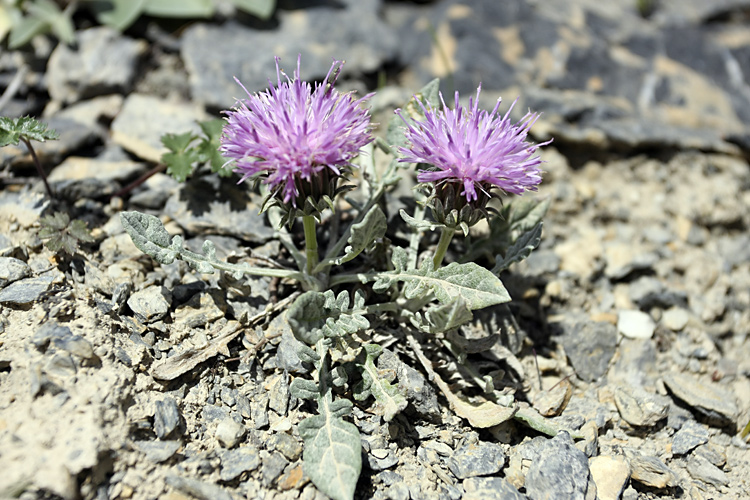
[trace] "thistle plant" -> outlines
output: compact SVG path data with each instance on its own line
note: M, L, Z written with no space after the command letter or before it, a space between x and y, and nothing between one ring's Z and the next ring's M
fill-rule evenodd
M201 273L230 272L238 279L244 275L280 277L298 282L303 292L284 314L301 347L298 354L311 376L294 378L290 390L297 399L314 401L318 412L299 423L299 433L305 442L303 458L305 472L320 490L335 499L352 499L361 468L361 446L358 428L347 419L353 405L347 394L359 401L375 400L373 410L389 421L408 406L407 393L379 370L377 362L384 349L372 340L383 332L380 325L392 325L405 342L457 414L476 427L491 427L511 418L551 435L558 429L501 394L471 366L455 331L473 319L472 311L511 301L498 275L512 263L522 260L539 244L547 202L529 201L504 205L498 212L489 202L505 193L518 194L535 190L542 177L537 148L526 136L538 115L529 113L516 124L498 113L500 101L490 113L478 108L478 96L462 108L457 93L453 110L444 104L436 79L421 90L402 110L397 110L388 125L385 138L374 137L366 104L370 95L356 99L352 93L339 93L334 87L343 63L335 61L323 82L315 85L300 80L300 59L291 79L279 69L278 58L276 87L241 99L227 114L220 150L243 180L261 184L266 193L262 208L278 231L279 239L294 260L297 268L262 268L217 260L213 243L205 241L202 254L185 250L181 236L170 237L157 217L133 212L122 212L122 223L137 247L164 265L180 258ZM472 375L485 396L480 403L453 392L427 360L414 334L433 336ZM407 247L391 242L387 213L389 193L416 166L418 181L414 213L399 212L410 233ZM459 229L465 238L463 256L488 257L492 270L470 261L444 263L450 244ZM340 230L341 200L352 189L360 189L363 196L347 198L350 223ZM469 235L469 228L482 218L489 218L489 236ZM435 231L440 236L430 257L419 259ZM376 166L376 148L391 158L383 168ZM318 233L328 236L325 253L317 244ZM347 184L358 169L358 187ZM300 219L303 237L294 239Z

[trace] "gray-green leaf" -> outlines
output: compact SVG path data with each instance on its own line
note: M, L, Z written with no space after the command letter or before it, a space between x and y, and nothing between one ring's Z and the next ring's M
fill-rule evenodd
M496 256L496 263L492 270L493 273L498 274L509 267L512 263L520 262L528 257L539 244L541 240L541 236L544 222L540 222L530 230L520 236L508 249L504 257L500 255Z
M430 325L430 329L432 333L440 333L449 331L457 328L462 325L467 323L473 319L472 313L460 295L456 300L430 309L426 313L426 317Z
M376 344L365 344L364 349L366 356L364 363L358 364L362 375L363 380L354 390L356 399L361 401L372 395L376 400L378 404L376 409L382 414L385 421L389 422L400 412L406 407L408 403L404 395L399 391L398 386L391 385L388 380L381 375L374 363L377 358L382 352L382 347Z
M436 271L432 270L432 263L428 258L419 269L409 271L399 270L378 275L372 288L377 291L386 289L395 281L405 282L403 293L407 299L422 297L432 292L440 303L448 303L460 296L464 299L468 308L474 310L510 301L510 296L500 280L490 271L472 262L463 264L453 263L440 268Z
M134 211L132 212L121 212L120 216L123 227L130 237L137 248L162 264L169 264L173 262L177 256L177 252L170 247L170 237L161 221L155 216Z
M288 311L287 316L290 326L296 338L301 341L310 345L314 344L323 338L337 337L348 334L352 334L369 327L369 321L359 312L349 310L349 299L348 292L343 291L336 297L332 290L324 292L308 291L298 297Z
M374 243L377 239L381 238L385 235L387 228L387 223L386 216L378 205L374 205L367 213L361 222L352 225L350 235L348 239L349 246L345 249L345 254L342 258L335 259L334 263L338 265L350 261Z
M361 446L360 435L356 426L334 415L333 411L324 411L323 413L306 418L299 425L299 434L304 440L305 444L303 456L303 464L304 470L318 489L335 500L349 500L353 498L356 485L361 469ZM322 411L325 405L321 405Z

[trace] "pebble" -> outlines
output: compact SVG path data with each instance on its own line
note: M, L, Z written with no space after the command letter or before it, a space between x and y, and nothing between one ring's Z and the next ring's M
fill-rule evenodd
M673 436L672 445L672 453L676 455L683 455L688 453L700 445L707 443L709 439L708 429L704 426L692 420L689 420L683 424L679 431Z
M666 397L651 393L637 387L629 387L625 388L619 386L614 389L614 395L615 403L621 416L625 421L634 426L652 426L668 416L670 399Z
M373 449L367 456L368 466L374 471L382 471L398 464L399 460L395 453L391 450L387 448L380 448L378 449ZM420 447L417 455L419 459L420 457L419 451L423 449Z
M600 379L607 371L609 364L615 353L617 345L617 329L609 322L583 321L585 322L567 323L563 324L564 333L561 339L565 352L579 377L586 381L592 382Z
M230 418L226 418L218 424L215 432L215 436L221 445L227 448L232 448L238 444L244 437L246 432L246 427Z
M266 394L254 399L251 403L251 415L254 429L260 429L269 425L269 421L268 408L269 398L267 394Z
M152 285L131 295L127 300L127 304L141 322L147 323L157 321L165 317L169 311L172 301L172 295L170 290L165 287L161 286Z
M390 486L386 489L386 494L388 499L393 500L410 500L410 489L406 484L402 483L397 483Z
M695 479L716 487L725 486L729 485L730 481L725 472L720 469L701 456L691 456L687 464L688 473Z
M465 479L462 484L466 494L461 498L464 500L523 500L527 497L522 494L511 484L506 479L499 477L471 477Z
M664 326L669 329L676 332L681 331L687 324L689 320L689 314L685 309L679 308L671 308L663 312L661 321Z
M570 399L572 394L572 386L569 381L563 379L553 387L547 390L541 391L537 393L533 400L533 406L542 416L549 417L559 416L562 413Z
M283 416L286 414L290 397L289 380L289 376L286 374L281 374L272 378L266 385L266 389L269 395L269 401L268 406L278 414L278 415Z
M596 485L599 500L619 500L627 484L630 477L630 467L628 463L624 458L617 456L607 456L603 455L589 459L589 466L591 475Z
M220 456L221 461L220 478L223 481L231 481L237 478L241 474L248 471L252 471L258 468L261 462L260 456L258 450L252 446L242 446L235 449L225 451Z
M31 269L24 261L11 257L0 257L0 288L7 286L7 285L23 278L25 278L31 274Z
M641 311L635 310L621 310L618 314L617 330L625 337L633 339L648 339L652 337L655 329L655 323L649 315Z
M273 449L282 453L285 457L291 461L297 460L300 456L303 450L302 445L294 436L286 433L275 433L267 441L269 449Z
M605 272L606 276L614 280L619 280L624 278L632 272L648 270L658 261L658 256L652 252L645 253L641 252L637 253L635 248L632 244L620 243L613 243L605 247L604 255L606 263Z
M278 478L289 463L289 462L280 452L269 452L264 450L260 452L261 462L261 471L262 481L265 486L271 485L276 478Z
M124 36L115 29L103 26L77 31L76 49L67 44L58 44L50 56L47 66L46 78L48 90L52 99L65 103L75 102L84 98L111 93L127 93L134 82L139 61L146 53L148 46L144 40L134 40Z
M133 444L137 449L146 455L147 459L155 463L160 463L166 461L173 456L182 445L181 441L166 440L168 441L134 441Z
M588 460L585 454L576 448L569 434L562 430L554 437L546 441L539 451L537 459L531 464L525 479L526 494L532 500L539 500L553 498L564 498L574 500L593 500L596 495L596 489L594 485L589 485L590 474Z
M503 447L495 443L485 442L465 445L455 451L451 457L446 460L446 464L457 479L465 479L471 477L492 475L500 471L505 464L506 458Z
M171 435L179 426L181 421L181 415L175 399L171 397L167 397L162 400L158 400L155 404L154 425L154 431L159 439L164 439Z
M390 371L396 371L399 391L404 394L410 405L420 417L432 422L441 421L441 407L438 401L435 391L420 372L399 360L397 356L390 350L385 348L377 360L377 366L379 370Z
M200 292L194 295L185 303L176 308L174 314L174 323L183 324L190 328L196 328L204 326L226 316L227 305L224 299L224 293L215 289Z
M228 492L218 485L207 482L200 481L200 480L173 475L166 475L166 483L176 489L193 497L198 500L234 500L233 496Z
M0 304L22 306L28 305L39 299L40 296L47 291L50 285L56 278L56 273L49 273L35 277L26 278L15 281L4 288L0 292Z
M683 401L713 422L722 425L735 425L734 421L739 411L732 393L717 384L704 382L690 375L673 373L663 375L663 381L673 396Z
M652 456L645 456L637 454L629 459L632 479L644 485L660 489L675 484L675 475L659 458Z

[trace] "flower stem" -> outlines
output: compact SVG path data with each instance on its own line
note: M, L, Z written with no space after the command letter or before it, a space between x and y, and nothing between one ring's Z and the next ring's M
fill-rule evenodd
M42 166L30 141L25 137L21 136L20 139L26 146L30 154L38 172L38 173L42 180L49 197L54 199L54 195L50 186L47 180L46 175Z
M443 227L441 229L441 233L439 241L433 259L433 263L434 269L438 269L441 264L446 253L449 245L456 230L452 228Z
M314 215L303 216L303 222L306 250L306 260L307 258L306 268L307 274L313 274L313 271L317 265L319 257L318 254L318 249L316 231L316 221Z

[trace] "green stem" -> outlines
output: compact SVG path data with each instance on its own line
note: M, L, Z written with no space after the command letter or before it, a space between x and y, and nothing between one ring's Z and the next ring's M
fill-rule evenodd
M446 253L453 236L455 232L455 229L444 227L441 229L441 233L439 241L433 259L433 269L438 269L440 266Z
M316 231L316 221L314 216L310 215L303 216L303 222L306 250L306 270L308 275L312 275L314 270L318 263L319 256L318 255L318 249Z

